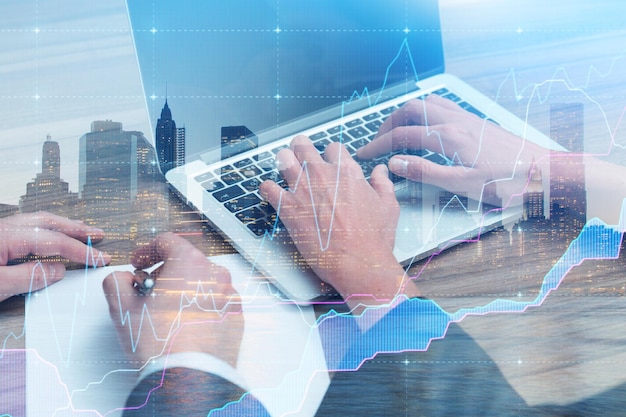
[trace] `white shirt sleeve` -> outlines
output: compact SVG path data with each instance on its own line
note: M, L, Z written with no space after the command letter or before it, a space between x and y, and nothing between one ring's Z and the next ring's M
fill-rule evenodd
M224 361L210 354L198 352L178 352L155 359L148 363L141 371L138 381L140 381L152 373L162 371L169 368L182 367L197 370L215 375L227 380L245 390L248 390L246 381L236 369Z

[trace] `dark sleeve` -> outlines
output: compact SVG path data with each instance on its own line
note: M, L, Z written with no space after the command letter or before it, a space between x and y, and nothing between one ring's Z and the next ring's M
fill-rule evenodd
M551 417L560 415L540 414L526 405L524 401L508 383L493 360L457 324L451 324L445 338L433 341L426 350L389 353L380 353L362 363L357 371L336 372L315 417L337 416L340 409L343 415L364 417L393 416L427 416L448 417L469 416L474 417L531 416Z
M123 417L146 416L201 416L205 417L213 410L211 416L269 416L269 414L259 401L240 387L220 377L204 372L186 368L172 368L153 373L141 381L130 394L127 400Z

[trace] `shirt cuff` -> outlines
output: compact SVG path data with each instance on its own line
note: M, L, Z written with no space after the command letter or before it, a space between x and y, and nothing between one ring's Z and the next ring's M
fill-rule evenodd
M210 354L199 352L178 352L154 360L148 363L142 370L139 376L139 381L153 373L176 367L192 369L218 376L234 384L247 391L247 385L244 378L240 375L236 369L224 361Z

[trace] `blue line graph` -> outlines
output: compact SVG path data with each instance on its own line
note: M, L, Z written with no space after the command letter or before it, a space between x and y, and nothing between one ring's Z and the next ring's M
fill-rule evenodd
M589 221L544 278L537 296L531 301L518 301L506 299L497 299L484 305L461 309L455 312L448 312L432 300L420 298L407 299L401 295L389 305L378 307L369 307L359 316L332 311L318 318L317 328L323 339L339 341L348 348L345 352L341 349L331 352L326 352L329 371L357 371L363 363L379 354L412 351L424 351L429 348L432 341L444 338L450 325L461 321L470 316L523 313L529 309L540 307L547 299L552 292L557 290L570 271L587 260L608 260L618 258L626 226L626 198L623 202L619 225L609 226L597 218ZM367 332L361 333L358 329L358 322L367 322L379 316L381 309L387 314ZM230 412L236 410L240 402L233 402L224 408ZM217 409L214 415L220 415ZM245 395L239 401L246 399Z
M434 301L425 299L408 299L394 309L379 323L371 334L358 336L349 343L353 346L343 358L335 358L335 364L328 367L337 371L356 370L365 360L373 358L378 353L427 350L432 340L445 337L448 327L452 323L459 322L469 316L509 313L521 313L531 308L541 306L551 293L557 290L569 272L586 260L606 260L619 258L626 219L626 201L625 199L619 225L608 226L598 219L593 219L586 224L576 239L572 241L568 248L544 278L537 296L531 301L519 301L504 299L497 299L485 305L461 309L455 312L447 312ZM327 338L340 337L334 333L335 320L352 320L352 317L332 311L319 321L320 332L327 333ZM376 314L377 308L370 308L360 316L356 317L356 321L366 321ZM404 328L403 332L397 333L396 328ZM395 337L383 337L393 333Z

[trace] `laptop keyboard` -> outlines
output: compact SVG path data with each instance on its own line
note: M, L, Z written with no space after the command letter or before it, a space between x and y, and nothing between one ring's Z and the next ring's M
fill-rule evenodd
M196 181L257 237L263 237L266 232L270 234L283 228L273 207L259 196L258 189L262 182L269 179L286 189L289 187L276 168L276 156L281 149L288 148L286 144L267 151L263 151L254 156L239 160L233 163L195 177ZM330 143L339 142L345 145L350 154L354 157L358 149L372 141L385 119L402 105L387 107L310 135L310 139L321 154ZM432 92L455 102L463 108L483 118L487 116L444 88ZM425 149L409 152L413 155L417 155L442 165L449 165L453 163L450 159L439 153ZM358 161L367 179L376 165L386 163L393 154L367 161ZM390 173L391 180L396 184L407 180Z

